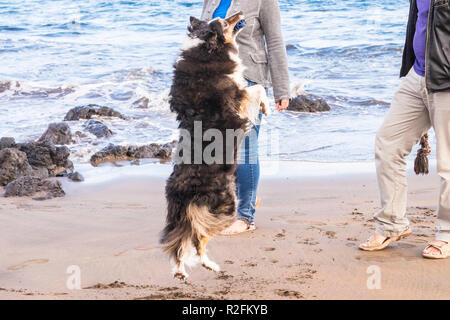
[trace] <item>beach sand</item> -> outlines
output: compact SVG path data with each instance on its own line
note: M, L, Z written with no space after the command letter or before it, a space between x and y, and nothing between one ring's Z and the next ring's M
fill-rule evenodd
M217 274L197 267L188 271L190 276L186 283L172 278L170 264L158 244L158 236L165 221L164 177L124 176L97 184L64 182L67 197L42 202L20 198L0 198L0 299L450 299L450 261L432 261L423 259L420 254L427 242L433 239L439 183L439 178L434 173L426 177L410 176L408 214L414 231L413 235L381 252L370 253L359 251L356 246L373 232L375 225L371 215L380 209L375 173L369 172L291 175L292 166L285 168L284 175L263 178L260 188L261 205L257 213L257 231L232 237L217 236L209 244L209 256L221 265L223 271ZM81 273L81 290L69 290L66 285L69 266L79 266ZM380 270L381 289L371 289L367 285L371 270Z

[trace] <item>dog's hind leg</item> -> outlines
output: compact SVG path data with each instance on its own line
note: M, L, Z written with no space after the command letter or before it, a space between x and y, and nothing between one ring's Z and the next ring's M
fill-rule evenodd
M185 266L189 259L191 250L189 250L189 246L188 241L185 240L181 242L181 246L178 249L177 254L175 258L175 266L173 270L174 277L183 280L187 279L189 275L186 271L186 270Z
M221 270L220 269L219 265L214 262L210 260L206 253L206 246L209 239L208 237L202 236L198 244L197 245L197 252L200 257L200 261L201 261L203 267L207 269L215 272L219 272Z
M185 267L185 263L182 258L178 261L176 261L176 265L174 269L174 278L179 278L177 279L183 280L187 279L189 275L187 273Z

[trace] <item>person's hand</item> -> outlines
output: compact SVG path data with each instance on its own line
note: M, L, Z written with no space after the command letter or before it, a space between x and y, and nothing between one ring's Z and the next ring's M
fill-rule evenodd
M279 101L276 104L276 110L278 111L282 111L287 109L289 105L289 99L283 99Z

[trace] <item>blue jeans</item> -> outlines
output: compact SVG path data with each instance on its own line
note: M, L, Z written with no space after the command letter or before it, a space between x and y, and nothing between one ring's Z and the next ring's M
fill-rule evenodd
M260 125L254 125L249 133L240 146L238 153L238 164L236 174L236 178L238 202L238 207L237 211L238 219L251 223L254 223L255 208L258 186L260 175L260 166L258 152L258 140L260 128ZM248 81L248 85L252 86L257 84L255 83ZM261 121L262 117L262 113L260 113L259 118Z

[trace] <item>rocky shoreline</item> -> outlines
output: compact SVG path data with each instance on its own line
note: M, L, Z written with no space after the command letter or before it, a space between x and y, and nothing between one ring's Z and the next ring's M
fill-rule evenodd
M69 159L71 154L68 145L75 144L78 138L85 138L90 134L94 138L86 140L93 146L98 144L99 139L107 139L115 134L102 122L102 118L108 119L115 118L123 120L132 119L109 107L92 104L71 108L66 114L63 122L50 123L46 131L36 141L17 143L13 137L6 137L0 138L0 185L5 187L4 197L15 197L30 196L37 200L45 200L66 195L58 178L65 178L75 182L84 182L83 176L75 170L73 162ZM93 152L90 157L90 163L94 168L105 163L112 163L119 166L118 162L128 161L132 165L140 165L140 159L147 159L154 158L164 162L170 161L177 141L164 144L151 143L143 145L116 145L111 143L99 150ZM325 112L331 110L326 101L319 97L309 94L298 94L289 104L288 110L295 112ZM70 123L84 121L79 130L72 134Z
M68 146L76 141L68 123L74 121L87 120L83 125L84 131L89 132L99 139L108 137L114 134L107 126L99 120L103 117L113 117L128 120L129 118L109 107L90 104L86 106L79 106L68 111L63 122L51 123L39 139L29 142L17 143L13 137L0 137L0 186L4 187L4 197L18 197L29 196L36 200L45 200L64 196L65 192L62 188L59 178L66 178L75 182L81 182L85 179L80 173L75 171L74 164L69 158L71 154ZM131 166L139 164L139 159L154 158L170 162L173 148L177 144L174 142L162 145L154 143L141 146L130 145L126 146L110 144L106 147L94 153L91 158L91 164L95 167L106 162L130 161ZM76 131L75 136L84 136L83 132Z

